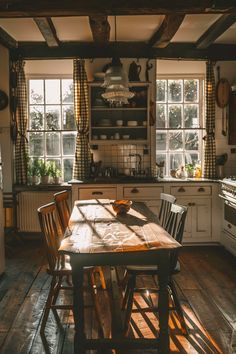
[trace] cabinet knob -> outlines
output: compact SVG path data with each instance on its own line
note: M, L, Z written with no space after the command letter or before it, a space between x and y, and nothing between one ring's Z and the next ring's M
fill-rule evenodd
M139 193L139 190L137 188L133 188L131 191L131 193Z
M93 190L92 195L103 195L103 192L99 191L94 191Z
M205 188L201 187L198 189L198 192L205 192Z
M181 186L178 190L178 192L185 192L185 189L182 187Z

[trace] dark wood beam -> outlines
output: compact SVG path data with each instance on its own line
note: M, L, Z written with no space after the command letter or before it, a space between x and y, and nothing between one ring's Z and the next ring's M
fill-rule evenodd
M0 43L4 46L9 49L16 48L18 47L18 42L12 37L1 27L0 28Z
M199 49L204 49L208 47L221 35L233 24L235 23L236 19L236 13L235 15L223 14L217 21L213 23L207 31L200 37L196 43L196 47Z
M153 35L149 41L149 45L152 46L159 48L164 48L168 45L175 34L179 28L185 16L183 15L169 14L171 15L166 15L161 25L158 29Z
M110 25L107 19L107 16L89 16L89 20L90 26L92 33L94 42L102 43L104 42L108 42L110 38Z
M205 13L235 13L235 0L181 0L177 1L169 0L160 0L156 1L150 0L132 0L126 1L122 0L118 1L110 0L82 0L78 1L72 0L42 0L38 1L24 0L0 0L0 17L44 17L67 16L76 16L119 15L147 15L180 13L184 14Z
M18 49L12 50L11 55L15 58L19 56L26 59L66 59L79 57L82 58L111 58L114 56L118 56L121 58L148 58L171 59L208 60L206 59L217 60L236 60L236 45L225 45L215 44L206 49L196 49L195 44L185 43L171 43L165 48L154 48L143 42L118 42L101 45L94 43L62 42L59 47L50 48L44 43L37 44L33 43L19 43Z
M46 41L47 45L50 47L58 47L60 42L57 36L55 28L51 18L34 18L34 20L43 36Z

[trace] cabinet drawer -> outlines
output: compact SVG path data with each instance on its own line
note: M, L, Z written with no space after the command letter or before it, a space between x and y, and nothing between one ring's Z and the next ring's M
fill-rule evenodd
M179 186L175 186L171 187L171 194L175 195L176 196L182 196L193 195L197 196L206 195L211 195L212 193L212 191L211 186L185 186L181 185Z
M100 188L85 188L79 189L78 196L79 199L116 199L116 188L109 188L104 187Z
M142 187L124 187L123 194L125 199L126 198L134 200L143 200L160 199L160 193L164 192L163 191L163 187L144 187L140 186Z

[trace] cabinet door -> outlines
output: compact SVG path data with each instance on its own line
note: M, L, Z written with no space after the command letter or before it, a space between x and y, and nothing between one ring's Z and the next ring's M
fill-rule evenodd
M177 203L188 207L187 217L186 218L184 235L183 242L204 242L211 241L212 236L211 229L211 198L191 198L191 203L189 197L188 199L182 198L178 198Z
M198 198L193 200L191 208L192 208L192 238L197 238L195 239L200 240L202 239L210 241L211 239L211 199L202 198Z

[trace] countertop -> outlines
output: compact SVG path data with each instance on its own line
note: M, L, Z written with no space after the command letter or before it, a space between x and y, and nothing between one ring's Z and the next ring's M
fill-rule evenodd
M143 178L137 177L116 177L110 178L102 177L98 177L98 178L82 180L76 180L74 179L68 182L71 184L135 184L143 184L150 183L148 184L169 183L204 183L208 182L213 183L211 182L217 183L221 180L217 179L195 178L186 178L182 179L174 178L169 177L171 178L164 177L166 178L144 177Z

